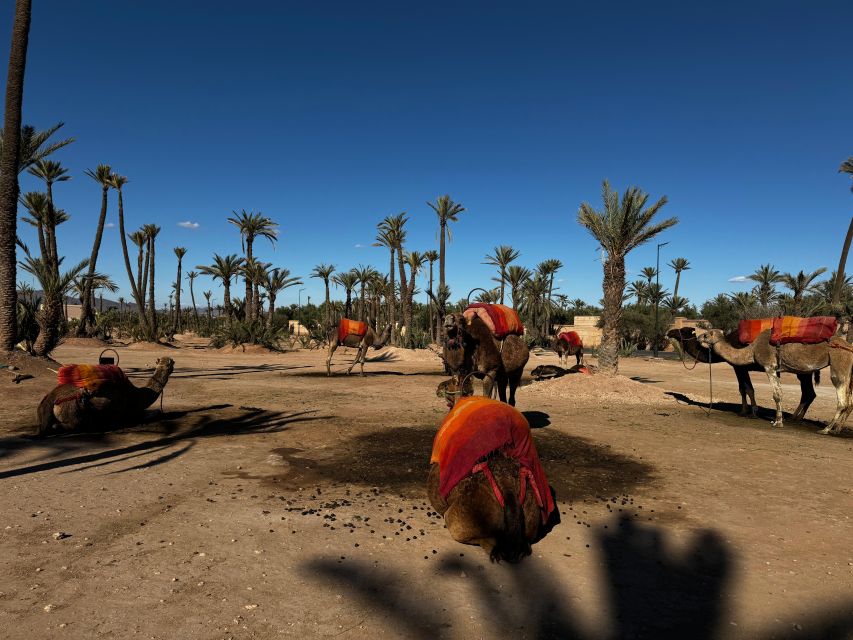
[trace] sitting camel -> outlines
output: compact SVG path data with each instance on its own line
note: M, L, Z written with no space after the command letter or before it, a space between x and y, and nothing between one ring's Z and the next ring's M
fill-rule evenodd
M559 359L560 365L564 364L568 365L568 358L573 354L576 358L576 364L579 365L583 364L583 342L579 335L573 331L562 332L552 339L552 348L557 354Z
M382 349L390 339L391 327L389 323L377 341L375 333L369 324L350 320L342 318L337 329L329 335L329 348L326 361L327 369L327 376L331 376L331 362L334 353L339 346L357 348L356 357L346 372L348 376L356 364L360 362L361 376L364 376L364 366L367 350L371 345L375 349ZM346 326L346 322L359 328L358 333L342 332L341 328Z
M531 554L531 545L546 535L560 520L553 490L548 484L540 463L527 421L521 413L504 403L481 397L459 399L445 419L434 440L427 490L430 501L435 510L444 517L447 528L453 539L464 544L478 545L488 552L492 561L504 560L514 563Z
M444 327L447 338L446 349L449 344L459 344L457 348L463 350L462 366L451 373L463 377L472 372L484 378L484 395L490 397L496 384L499 397L502 402L507 402L507 385L509 389L508 404L515 406L515 392L520 383L524 367L529 358L529 350L522 336L508 335L501 340L496 339L488 327L477 315L467 319L461 314L450 314L445 317ZM448 358L447 363L455 361Z
M815 344L788 343L778 347L770 344L771 329L759 334L755 341L746 347L738 348L729 344L721 330L712 329L696 335L698 343L704 348L711 347L714 353L733 366L758 366L766 372L771 386L776 407L776 416L772 424L778 427L783 427L783 414L781 405L782 393L781 383L776 371L790 372L797 374L810 374L829 365L831 373L831 379L837 393L837 409L834 417L820 433L840 433L853 407L850 386L853 363L853 348L846 340L835 336L828 341Z
M157 360L155 372L144 387L136 387L118 366L110 365L66 365L59 370L59 384L43 398L38 407L39 434L46 434L54 430L63 431L74 431L84 427L105 429L141 421L144 411L155 402L162 392L174 368L174 361L166 356Z
M735 372L742 401L742 408L738 415L754 418L757 412L754 390L749 374L752 371L765 371L754 362L745 366L729 363ZM707 364L709 360L709 350L701 346L696 337L696 330L691 327L684 327L679 329L672 329L667 334L668 338L679 345L682 352L688 354L696 361ZM793 415L793 419L798 420L803 419L809 407L817 396L814 389L814 384L820 384L820 370L807 374L797 374L801 388L801 396L799 405ZM745 346L738 341L737 332L731 332L723 337L732 347L741 348ZM724 358L712 351L710 355L712 363L727 362Z

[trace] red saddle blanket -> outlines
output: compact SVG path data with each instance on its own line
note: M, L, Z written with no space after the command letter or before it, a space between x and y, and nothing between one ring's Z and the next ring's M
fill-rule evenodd
M773 322L772 318L756 319L740 320L738 330L738 339L741 344L746 345L750 344L763 332L772 328Z
M791 316L781 316L773 319L770 343L776 345L793 343L814 344L827 341L835 334L837 327L837 318L830 316L818 316L806 318Z
M439 492L445 499L459 481L471 474L476 464L494 451L501 451L518 462L520 466L529 470L543 499L542 520L546 521L555 507L554 501L534 443L532 439L528 422L520 412L505 403L482 397L464 397L457 402L445 418L434 440L430 463L439 463Z
M130 384L126 375L120 367L113 365L102 365L72 364L61 367L58 372L58 384L62 385L67 384L93 392L105 383L110 382L121 384Z
M570 346L577 347L583 345L582 341L578 333L571 331L566 332L561 332L558 336L559 339L562 339L568 342Z
M343 343L347 337L351 335L359 338L360 339L366 335L367 331L367 324L363 322L342 318L339 324L338 331L338 342Z
M520 336L524 334L524 327L516 311L506 305L482 303L472 303L463 311L463 316L469 320L476 315L487 325L497 339L502 339L509 335L516 335Z

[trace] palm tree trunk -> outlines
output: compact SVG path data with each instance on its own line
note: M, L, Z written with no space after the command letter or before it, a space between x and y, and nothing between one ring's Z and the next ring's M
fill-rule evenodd
M131 288L131 292L137 306L137 311L139 318L139 322L144 334L149 341L152 339L149 326L145 315L144 290L141 290L143 256L141 245L139 248L137 282L134 281L128 250L125 230L122 191L118 188L118 206L119 232L121 239L123 256Z
M853 239L853 219L852 217L843 246L838 268L836 274L836 279L832 294L832 303L831 307L834 315L841 316L844 310L841 306L840 301L841 293L845 279L845 274L846 262L851 243ZM848 340L852 337L848 333ZM851 323L851 328L853 331L853 323Z
M193 310L194 324L194 330L198 332L199 324L199 319L196 304L194 299L193 282L194 281L190 280L190 287L191 301Z
M56 235L56 219L52 191L52 184L49 180L46 184L47 189L48 211L48 218L45 230L45 241L47 245L47 250L50 262L51 273L58 277L58 255Z
M245 280L245 302L244 306L245 312L245 320L248 324L252 319L253 295L252 283L247 273ZM250 265L253 259L253 238L246 238L246 266Z
M501 265L500 278L501 278L500 285L500 304L504 305L505 293L505 281L506 275L505 268Z
M328 332L331 328L331 317L330 296L330 292L329 279L324 277L325 291L325 301L326 305L325 314L326 318L325 327L325 332Z
M399 271L400 283L401 313L402 318L401 331L405 328L408 336L408 319L407 296L407 281L404 262L402 245L397 247L397 258ZM404 343L408 341L409 340L405 340Z
M624 256L608 256L604 263L603 295L604 293L603 329L598 358L599 372L614 376L618 371L619 325L622 313L622 298L625 286L625 275Z
M155 237L148 237L148 250L146 260L148 267L148 277L147 275L149 290L148 310L149 312L149 325L151 332L151 341L157 341L157 322L154 293L155 288L154 284L155 278Z
M59 329L62 317L62 303L53 292L49 294L45 292L42 309L37 315L37 320L39 327L39 332L36 340L33 346L33 354L37 356L48 356L58 343L60 335Z
M174 332L177 333L183 332L182 331L181 304L180 304L182 260L179 256L178 260L175 299L175 315Z
M345 317L350 319L352 310L351 305L351 289L347 288L346 292Z
M107 210L108 194L108 186L102 187L102 198L101 207L96 234L91 253L89 263L88 273L84 282L84 292L92 294L92 280L96 270L96 265L103 234ZM77 332L78 336L86 336L90 331L89 326L94 320L94 312L90 302L90 295L84 295L84 300L83 307L81 311L81 320Z
M391 344L396 346L396 303L395 280L395 248L390 246L390 266L389 270L390 280L390 296L388 297L390 320L392 326L391 337Z
M269 299L269 307L268 316L266 320L266 325L269 329L272 327L275 308L275 304L276 296L270 291L268 295Z
M429 330L431 342L436 341L433 314L433 261L429 261L429 299L428 306Z
M10 54L5 98L4 133L3 153L0 157L0 351L12 351L17 340L17 320L16 251L17 213L19 190L18 180L21 118L27 48L31 16L31 0L17 0L11 38Z

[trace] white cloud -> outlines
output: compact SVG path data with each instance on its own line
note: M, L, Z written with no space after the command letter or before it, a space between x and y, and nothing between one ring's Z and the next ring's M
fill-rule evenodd
M354 248L365 248L369 245L367 245L360 243L356 243L354 246Z
M105 224L105 228L113 228L116 226L115 223L110 222Z
M187 221L184 221L177 223L178 226L183 228L190 229L198 229L200 226L200 224L196 222Z
M741 276L736 276L728 279L729 282L746 282L749 280L747 276L739 275Z

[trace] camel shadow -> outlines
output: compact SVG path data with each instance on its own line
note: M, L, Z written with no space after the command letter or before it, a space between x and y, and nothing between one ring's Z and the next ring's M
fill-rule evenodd
M447 554L440 557L431 590L411 590L411 577L361 561L314 558L303 565L304 574L350 593L378 619L388 619L398 633L413 638L461 637L459 624L477 625L477 635L488 637L582 640L677 639L713 640L729 635L726 621L733 595L729 592L736 573L735 553L718 532L708 529L697 532L681 550L670 543L661 527L639 524L623 516L595 536L604 597L610 617L601 629L591 628L576 611L569 585L550 576L533 558L518 565L484 565ZM853 602L846 602L837 607L816 612L790 630L775 628L755 631L748 636L759 639L808 637L818 640L841 640L853 632ZM444 593L460 594L467 604L465 622L453 618L456 608L441 599Z
M153 453L162 453L159 457L142 464L120 469L116 473L161 465L177 458L189 451L203 438L280 432L290 428L295 423L323 419L331 417L315 415L316 410L290 413L253 408L234 409L231 405L216 405L202 409L172 412L156 415L156 422L146 421L142 426L99 433L74 434L10 443L13 448L36 447L46 449L45 453L25 466L0 471L0 479L20 476L69 467L78 467L65 472L75 472L128 460ZM153 438L131 444L121 444L123 436L153 434ZM90 453L83 453L92 447L113 447ZM56 458L69 452L74 455ZM175 445L179 445L178 449L171 449Z
M260 364L262 365L234 365L211 368L198 368L176 367L170 378L207 378L219 380L229 380L241 375L260 373L282 372L297 369L310 368L310 365ZM150 368L128 368L124 370L128 377L133 379L150 377Z
M647 378L643 376L633 376L629 379L639 382L643 384L655 384L663 382L662 380L655 380Z
M545 428L551 424L550 415L541 411L534 411L523 411L521 412L528 422L529 426L533 429Z

